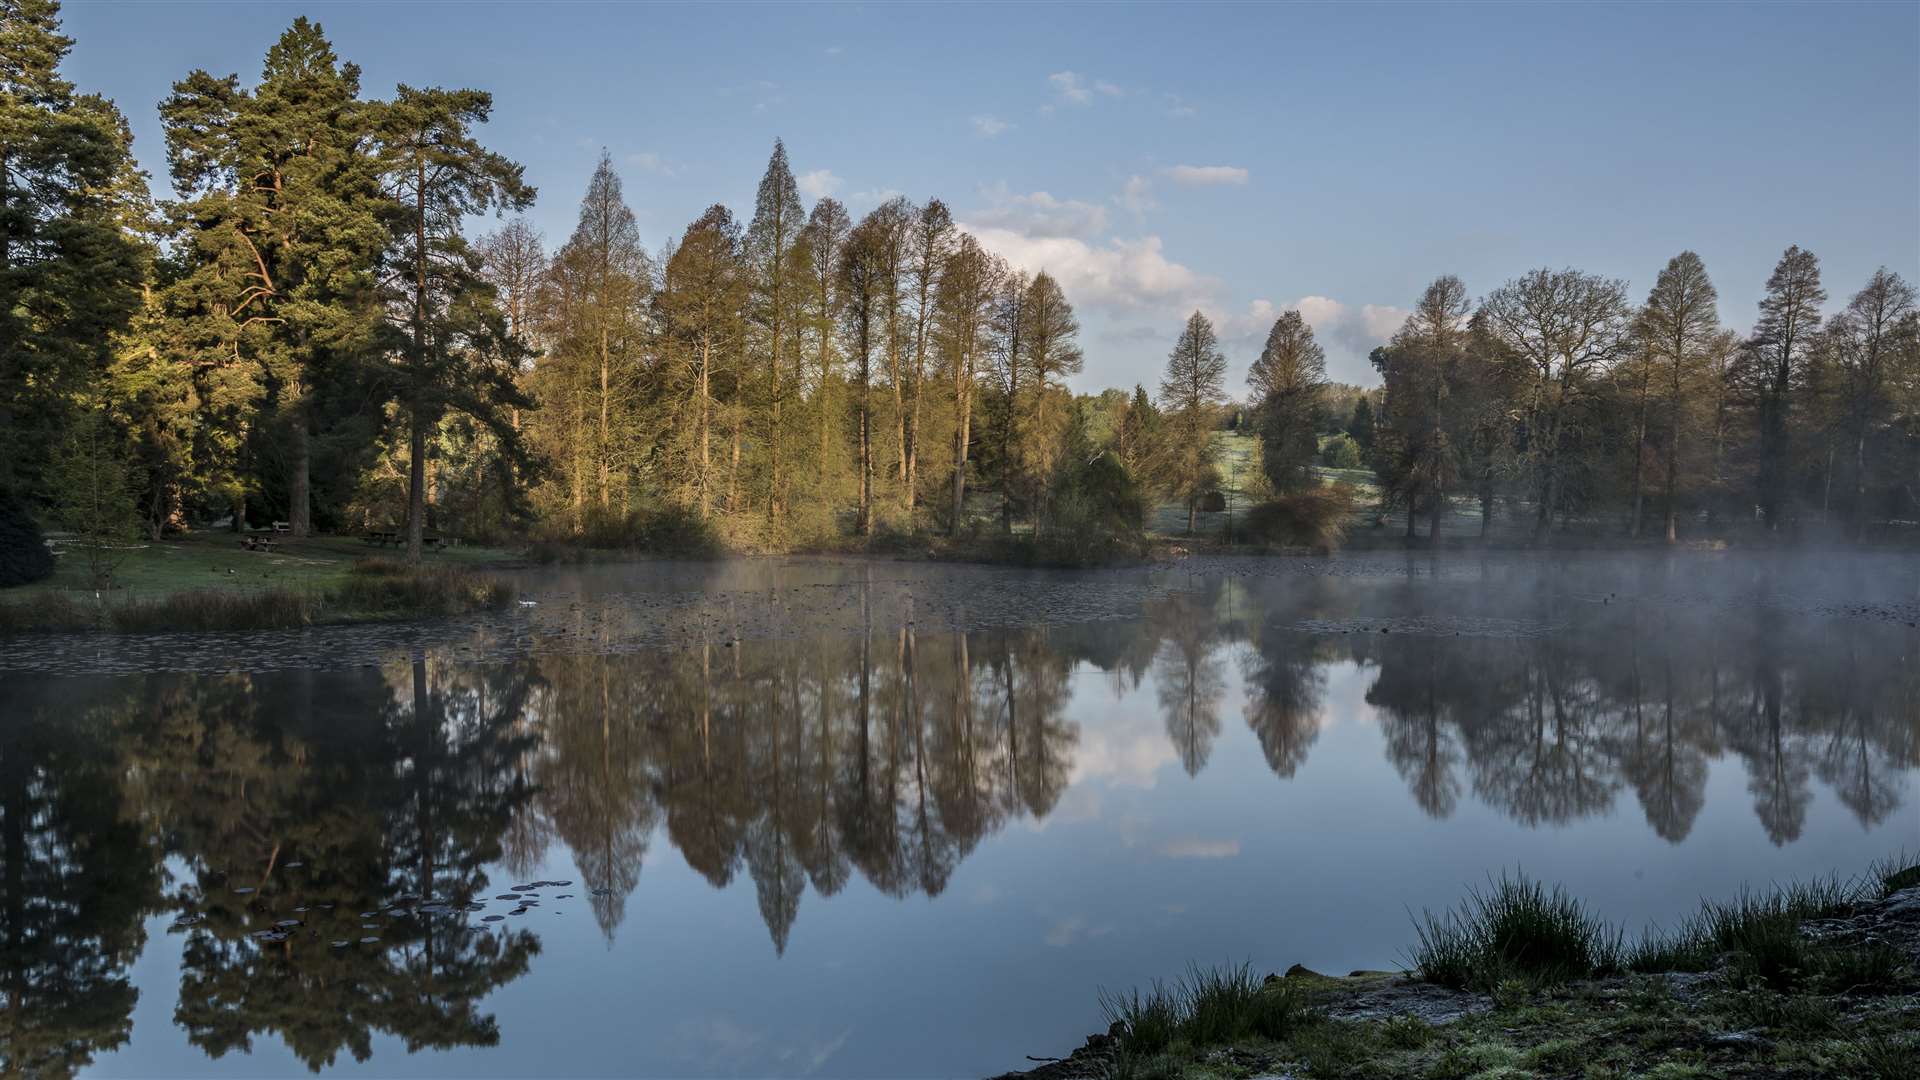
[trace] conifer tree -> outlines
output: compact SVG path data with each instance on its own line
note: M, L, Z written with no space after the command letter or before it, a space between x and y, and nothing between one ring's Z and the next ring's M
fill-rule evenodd
M1795 390L1805 375L1804 369L1812 340L1821 320L1820 307L1827 295L1821 285L1817 256L1794 245L1786 250L1766 283L1766 292L1760 303L1760 317L1749 343L1750 375L1758 399L1760 432L1758 498L1762 517L1770 531L1778 529L1783 519L1790 480L1792 431L1790 425Z
M1210 439L1216 412L1224 400L1225 357L1218 347L1217 334L1211 321L1197 309L1188 319L1170 355L1160 388L1160 406L1167 418L1169 446L1168 459L1171 485L1188 505L1187 534L1195 532L1200 499L1217 479L1214 470L1215 452Z
M1660 274L1639 317L1638 329L1648 355L1658 370L1667 437L1662 498L1665 540L1672 544L1677 539L1677 503L1683 440L1688 426L1687 413L1709 350L1719 332L1717 293L1699 256L1688 250L1672 258ZM1634 533L1639 531L1637 470Z
M508 410L528 405L516 382L517 356L478 256L462 232L464 218L492 211L518 211L532 205L536 190L524 181L522 166L482 146L473 133L491 114L491 95L475 90L418 89L402 84L393 100L380 106L375 127L376 156L393 224L386 289L388 315L401 337L400 399L410 439L406 530L407 560L420 561L426 517L426 460L429 432L449 411L462 414L487 427L512 456L521 455L518 433L511 426Z
M745 310L751 287L739 230L729 210L717 203L689 226L668 260L658 301L674 376L669 390L677 404L677 471L703 519L710 517L721 486L713 448L715 423L726 422L735 441L735 458L727 480L730 490L736 479L739 417L722 415L723 405L730 414L736 403L745 343ZM729 512L740 508L729 500Z
M175 189L182 199L172 210L184 234L192 270L176 285L173 305L203 326L192 335L218 352L241 379L260 379L256 393L272 403L288 430L288 519L295 536L305 536L311 525L310 445L316 383L328 377L346 377L374 347L378 315L373 303L375 264L383 244L378 177L368 150L375 110L360 98L360 69L339 60L319 25L302 17L269 50L258 86L242 91L236 76L217 78L198 70L177 84L161 107ZM235 514L236 528L245 523L243 506Z
M128 200L144 193L144 183L132 164L130 131L112 104L99 96L79 93L59 72L73 41L60 33L59 6L54 0L0 0L0 495L27 496L38 486L74 390L88 386L105 371L113 336L124 328L140 300L143 259L138 245L125 230Z
M1261 353L1250 368L1248 379L1259 424L1263 470L1276 490L1305 484L1311 480L1310 466L1318 448L1316 429L1327 386L1324 349L1315 341L1312 330L1297 311L1285 311L1272 326Z
M764 354L762 393L769 471L766 509L770 520L780 513L787 498L782 474L784 441L783 406L788 390L783 380L781 351L790 333L799 284L792 280L793 251L807 219L783 144L778 139L758 189L755 212L747 232L746 247L753 274L755 320L759 348Z

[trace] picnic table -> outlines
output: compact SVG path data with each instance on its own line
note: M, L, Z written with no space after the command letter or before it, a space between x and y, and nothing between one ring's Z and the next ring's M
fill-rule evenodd
M380 546L400 546L406 544L406 536L404 530L377 529L370 530L363 534L363 541L371 545ZM441 534L423 533L422 538L423 548L439 549L445 546L446 540Z
M279 542L270 532L260 531L252 531L242 536L240 543L244 550L268 552L275 550Z

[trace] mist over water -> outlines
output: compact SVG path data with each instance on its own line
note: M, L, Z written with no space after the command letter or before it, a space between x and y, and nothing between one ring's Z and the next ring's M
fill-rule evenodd
M1920 564L1899 556L1389 555L1327 559L1210 559L1152 570L1068 574L908 563L758 561L527 571L531 609L438 625L9 644L0 681L0 855L6 865L0 984L31 1017L5 1052L52 1075L296 1075L323 1066L373 1075L980 1075L1061 1050L1100 1025L1093 992L1175 974L1190 961L1250 960L1258 970L1395 966L1411 934L1407 911L1446 905L1502 867L1560 882L1633 931L1748 883L1841 872L1920 841Z

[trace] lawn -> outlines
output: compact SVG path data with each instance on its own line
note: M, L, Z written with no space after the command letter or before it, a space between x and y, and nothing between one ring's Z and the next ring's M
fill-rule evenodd
M198 532L182 537L136 544L114 570L115 593L131 601L156 599L184 591L209 589L243 591L282 588L316 591L343 585L354 562L372 556L399 557L396 549L372 547L353 537L313 537L300 541L284 540L274 552L243 551L238 536L228 532ZM68 545L52 578L30 585L0 591L0 598L15 599L39 593L91 591L87 555ZM510 553L498 548L463 546L425 554L426 565L476 568L510 558Z

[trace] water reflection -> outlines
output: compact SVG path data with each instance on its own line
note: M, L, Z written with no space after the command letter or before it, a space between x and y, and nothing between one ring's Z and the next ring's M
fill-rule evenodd
M435 653L352 671L77 680L8 676L0 774L3 1071L66 1077L129 1037L144 919L172 911L184 941L174 1022L213 1058L277 1038L311 1069L369 1056L377 1033L416 1049L492 1045L500 1037L486 998L527 971L540 943L523 921L486 922L460 904L493 901L492 867L525 880L562 844L583 879L573 885L611 945L662 842L717 889L750 880L774 953L785 952L809 891L822 902L858 876L889 897L938 896L980 843L1017 821L1046 819L1071 783L1083 731L1065 716L1076 685L1108 686L1122 709L1157 711L1180 769L1202 783L1237 686L1243 718L1279 782L1307 771L1327 717L1328 673L1343 664L1362 670L1383 753L1422 812L1444 820L1470 797L1527 827L1555 827L1616 810L1629 795L1655 835L1681 844L1704 807L1709 763L1730 756L1744 765L1755 818L1776 846L1800 837L1817 778L1864 827L1897 814L1920 756L1920 691L1910 631L1859 621L1727 617L1711 608L1555 601L1494 617L1461 596L1409 606L1316 582L1259 588L1217 579L1148 603L1139 621L970 633L918 633L912 624L848 637L761 641L706 640L677 650L543 655L512 664L461 665Z

